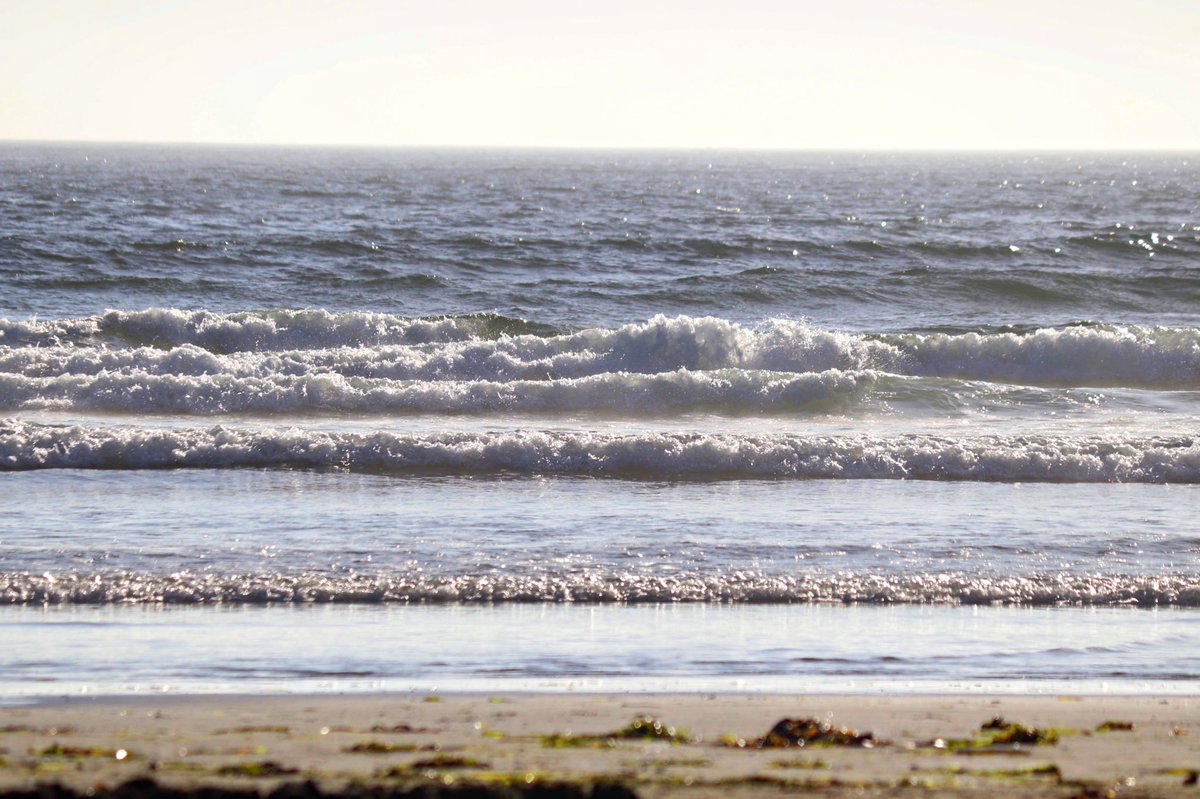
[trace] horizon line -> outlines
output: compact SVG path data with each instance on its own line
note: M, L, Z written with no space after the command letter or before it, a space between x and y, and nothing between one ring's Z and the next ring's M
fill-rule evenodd
M266 149L357 150L419 150L521 152L657 152L702 153L706 152L804 154L1022 154L1129 153L1200 154L1200 147L1148 146L1100 147L1096 146L1032 146L1010 147L960 146L866 146L862 147L824 146L686 145L554 144L399 144L377 143L298 142L88 139L56 138L37 139L0 137L0 145L101 145L127 147L198 147Z

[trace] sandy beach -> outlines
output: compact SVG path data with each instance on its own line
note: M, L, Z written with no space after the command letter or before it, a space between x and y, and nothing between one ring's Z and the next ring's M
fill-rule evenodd
M1193 796L1200 763L1200 700L1195 698L677 695L565 694L561 695L405 695L228 696L151 696L64 700L0 708L0 791L7 795L57 785L76 795L121 795L118 786L131 784L141 796L153 789L219 789L262 794L277 790L349 795L372 794L552 795L555 788L577 796L770 796L801 791L823 796ZM793 719L792 737L767 735L783 719Z

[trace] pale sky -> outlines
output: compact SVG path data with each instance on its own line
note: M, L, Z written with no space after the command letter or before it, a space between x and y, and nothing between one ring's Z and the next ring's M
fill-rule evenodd
M1103 148L1200 149L1200 0L587 0L343 0L339 2L242 0L0 0L0 139L387 145L894 149Z

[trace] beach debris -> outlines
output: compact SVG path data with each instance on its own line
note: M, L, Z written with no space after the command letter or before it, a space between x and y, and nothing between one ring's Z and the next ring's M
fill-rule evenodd
M219 776L251 777L258 778L292 775L300 773L298 769L281 765L273 761L263 761L256 763L248 763L232 764L220 767L216 772Z
M1023 767L992 769L987 770L971 769L960 766L952 766L940 771L948 775L1007 780L1014 779L1049 779L1059 782L1063 781L1060 768L1054 763L1046 763Z
M75 734L74 728L68 727L52 727L44 729L35 727L25 724L14 724L10 725L0 726L0 734L26 733L52 736L67 736Z
M692 739L685 730L678 730L673 726L667 725L650 716L643 716L633 720L630 724L622 728L600 735L579 735L569 732L552 734L541 738L544 747L550 748L614 746L621 740L656 740L674 743L689 743Z
M410 768L415 770L430 769L485 769L490 768L490 764L471 757L439 754L433 757L416 761L410 764Z
M110 758L120 761L125 760L130 757L129 752L124 749L111 750L98 747L76 746L68 746L55 742L41 751L40 757L50 759Z
M625 727L608 734L606 737L621 739L653 739L685 742L691 739L688 735L672 726L666 725L650 716L644 716L636 719Z
M783 790L796 787L793 781L783 777L764 774L749 774L724 777L712 783L718 787L730 788L744 786L766 786ZM823 780L821 787L834 787L835 780Z
M707 758L698 757L694 758L663 758L647 760L643 761L638 764L640 768L661 771L671 768L704 768L712 765L712 761Z
M1160 770L1160 773L1167 776L1182 778L1182 785L1187 786L1192 786L1200 784L1200 771L1190 768L1169 768Z
M457 784L442 777L435 782L410 790L390 791L352 784L338 790L324 790L313 780L286 782L265 795L253 790L215 786L192 788L180 788L158 782L149 777L139 777L112 787L101 785L80 789L59 785L40 786L27 795L52 799L256 799L263 796L275 799L379 799L383 797L423 797L427 799L521 799L637 799L637 794L624 783L606 780L577 782L546 779L541 774L529 773L506 775L491 782L473 782Z
M814 718L805 718L797 719L785 718L779 721L762 737L749 743L756 748L823 746L856 746L864 748L870 748L882 744L870 732L862 733L850 728L834 726L830 723Z
M916 745L916 748L927 748L971 754L983 754L993 752L1007 752L1020 751L1023 747L1056 744L1063 732L1048 728L1038 728L1008 721L1002 717L995 717L980 726L980 734L970 739L936 738Z
M366 741L357 743L342 750L347 753L364 754L384 754L416 752L420 750L431 751L432 747L426 749L415 744L397 744L375 741Z
M1000 745L1013 744L1036 745L1056 743L1059 737L1059 731L1047 728L1042 729L1008 721L1005 717L998 716L981 725L980 730L982 735L974 741L982 745Z
M496 741L502 740L506 737L504 733L493 729L480 721L474 723L474 729L479 732L483 738Z
M1058 743L1059 734L1056 730L1031 727L1017 723L1004 723L1000 725L986 725L980 728L982 732L991 732L990 739L985 745L992 746L1017 745L1046 745Z
M437 731L432 729L423 727L414 727L405 723L402 723L390 726L378 724L371 727L369 732L374 733L405 734L422 734L431 733Z
M831 764L827 761L820 759L793 759L789 760L783 759L771 761L768 765L773 768L784 769L819 770L827 770L831 768Z

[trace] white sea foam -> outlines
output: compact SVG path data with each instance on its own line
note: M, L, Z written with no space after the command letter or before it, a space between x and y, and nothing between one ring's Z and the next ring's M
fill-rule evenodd
M54 426L13 420L0 423L0 470L23 470L53 468L120 469L274 467L357 470L387 473L484 473L495 472L669 478L907 479L1066 482L1200 482L1200 442L1190 437L1162 438L1007 436L948 438L915 435L899 437L653 433L622 435L570 432L447 433L434 435L354 434L299 430L250 430L225 427L179 430Z
M1195 329L1158 329L1115 327L1071 327L1062 329L1042 329L1026 334L898 335L887 338L903 352L906 372L1034 384L1195 388L1200 387L1200 332Z
M555 412L594 410L649 415L711 407L736 412L829 412L847 409L870 391L878 376L872 372L775 373L727 369L708 372L677 371L659 374L606 373L588 377L535 381L402 381L345 376L335 373L280 374L244 377L227 374L154 374L139 370L31 377L0 373L0 409L15 410L72 408L116 412L198 414L247 413L314 413L347 412L378 414L448 412L457 413L498 411Z
M1200 388L1200 330L1103 326L1052 328L1023 333L904 334L864 335L817 329L800 322L777 320L753 328L716 318L658 317L643 323L551 335L509 334L529 324L492 317L422 320L363 313L332 314L321 311L228 314L159 310L128 313L114 312L90 319L37 322L0 322L0 372L34 377L119 371L193 375L229 374L246 377L325 374L397 380L535 380L584 377L619 372L647 374L728 369L797 372L872 370L916 376L945 377L1052 386L1113 386L1178 389Z
M0 605L144 603L188 604L209 603L238 604L351 602L358 603L601 602L637 603L692 602L986 605L1167 606L1200 607L1200 582L1194 574L1180 573L1149 576L1116 573L1068 574L1057 572L1004 577L963 574L875 574L833 573L765 574L751 570L723 573L680 571L666 576L595 570L582 573L435 575L418 570L382 575L281 574L277 573L222 574L186 571L165 575L115 571L87 573L67 570L54 574L0 573Z

